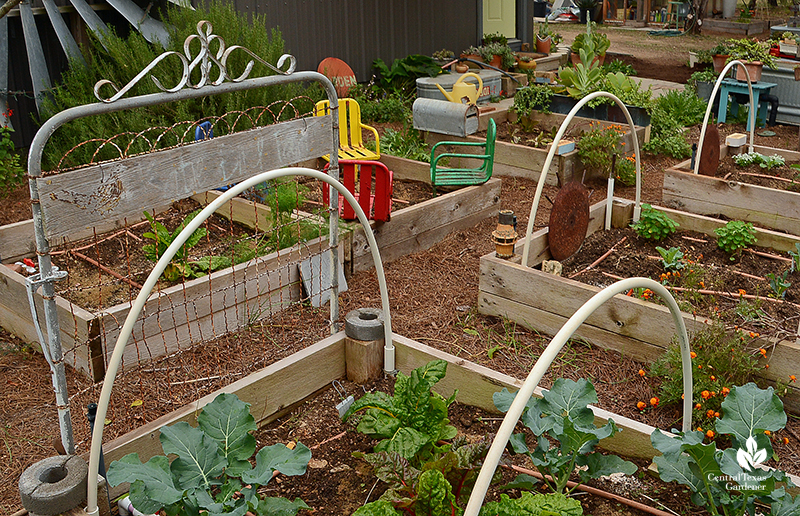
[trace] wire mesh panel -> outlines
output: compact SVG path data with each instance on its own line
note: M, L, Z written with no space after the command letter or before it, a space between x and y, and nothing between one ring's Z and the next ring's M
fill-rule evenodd
M251 79L226 77L225 55L216 63L223 71L214 83L185 71L186 88L126 99L121 98L131 83L103 103L66 110L50 120L33 142L29 167L40 272L28 279L35 315L47 328L40 340L57 379L62 377L64 362L87 374L92 382L101 380L124 322L156 261L193 217L229 187L265 171L301 163L316 166L317 157L334 153L339 132L335 117L312 117L313 99L300 95L265 106L82 142L64 153L53 170L41 171L42 149L55 129L77 118L157 105L219 93L305 81L320 82L331 101L336 101L332 83L316 72L293 72L293 57L281 58L273 76ZM136 320L120 366L108 419L123 433L310 344L302 340L328 335L337 316L338 277L329 275L344 259L338 246L336 213L310 198L322 198L317 182L285 178L260 184L219 206L212 217L205 219L168 264ZM99 387L91 382L65 399L65 385L55 387L65 449L75 448L66 442L69 400L84 404L97 398ZM309 302L324 293L331 301L330 308ZM210 27L200 25L197 32L210 41ZM339 175L334 158L331 176ZM289 71L279 69L288 58Z

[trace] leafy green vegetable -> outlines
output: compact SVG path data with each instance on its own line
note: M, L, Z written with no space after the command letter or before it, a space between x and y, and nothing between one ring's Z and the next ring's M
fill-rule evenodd
M643 203L641 206L641 212L639 221L631 224L631 228L635 230L639 236L649 240L660 241L676 231L679 224L670 218L665 214L655 209L649 204Z
M752 223L748 223L743 221L729 221L725 226L715 229L714 232L718 237L717 243L719 247L729 254L731 254L731 261L735 260L738 253L749 245L757 242L756 234Z
M662 257L662 264L667 271L678 271L686 266L683 262L684 253L678 247L672 247L667 250L660 246L656 246L656 249Z
M164 270L163 275L167 281L176 281L186 278L192 278L201 276L209 272L231 266L231 261L228 257L216 256L207 256L193 262L188 261L188 251L203 239L207 234L207 230L201 226L194 231ZM156 242L152 244L147 244L142 247L145 258L152 261L157 261L174 241L180 233L201 210L196 210L186 216L177 228L171 233L158 221L145 210L144 214L151 226L151 232L145 232L142 236Z
M447 363L443 360L435 360L413 371L410 377L398 372L395 384L395 394L391 396L383 392L369 393L357 400L344 416L345 421L358 412L364 410L356 430L381 440L374 448L376 452L394 452L408 460L420 455L429 456L438 441L451 439L456 436L456 428L450 425L447 416L448 407L455 400L456 392L447 400L430 389L445 376Z
M479 516L583 516L583 510L579 501L573 498L569 498L561 493L535 494L528 492L523 492L519 499L511 499L508 495L502 494L500 502L489 502L482 507Z
M731 439L731 447L723 451L716 448L716 441L703 445L703 432L696 431L670 436L657 429L651 435L651 443L662 455L654 458L662 480L675 481L691 488L693 503L704 507L713 515L738 516L755 513L755 502L758 501L773 508L772 514L796 514L800 499L795 499L782 488L777 488L777 482L786 482L790 488L793 484L781 470L764 470L751 467L774 455L771 443L766 431L774 432L783 428L787 420L782 403L771 387L763 391L751 382L742 386L734 387L722 403L722 416L715 426L719 434L726 435Z
M613 455L602 455L594 450L599 440L612 436L620 431L612 420L599 429L594 424L594 415L587 405L598 401L595 389L588 380L582 379L575 381L561 378L556 380L552 388L544 393L544 397L529 399L521 420L538 438L536 447L529 451L524 434L514 434L509 441L514 452L528 455L538 470L549 477L544 479L545 484L555 493L565 493L567 482L576 465L586 467L579 470L580 482L617 472L630 475L637 471L636 465ZM499 410L506 412L510 407L515 395L504 389L494 395L494 402ZM559 447L552 446L547 437L558 440Z
M255 452L256 442L251 433L257 428L248 406L232 394L220 394L202 410L197 419L199 427L195 428L184 422L161 428L160 438L165 455L176 455L172 465L166 456L154 456L144 465L136 452L111 463L108 472L108 481L113 487L127 481L131 483L130 496L132 504L142 513L155 513L163 509L170 515L207 513L209 515L243 516L248 511L258 515L294 515L301 509L310 508L300 499L292 501L282 498L265 498L258 494L259 487L268 484L276 470L290 477L304 474L311 455L310 450L299 442L294 450L280 444L262 448L256 455L254 468L248 460Z

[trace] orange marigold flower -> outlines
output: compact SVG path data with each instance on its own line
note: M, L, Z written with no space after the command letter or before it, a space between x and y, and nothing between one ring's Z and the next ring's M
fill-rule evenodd
M784 445L788 445L789 441L790 440L786 437L783 438L783 443Z
M698 364L697 368L700 369L702 369L703 365L702 367L702 364Z
M703 432L703 431L702 427L697 427L697 431L699 432Z
M706 417L710 419L714 417L714 411L713 409L709 409L706 413Z
M641 401L640 400L637 404L637 408L640 410L644 410L646 407L647 406L645 402Z
M769 369L770 365L769 364L765 364L765 369Z
M730 389L726 387L723 387L721 391L723 395L723 396L727 396L730 392Z
M772 435L771 434L771 431L767 430L765 430L764 433L768 436Z
M711 375L710 378L712 381L716 381L716 377L713 375Z
M789 378L791 382L796 382L796 376L794 375L790 375Z
M690 355L692 359L696 358L697 356L697 354L693 351L689 353L691 354Z
M642 369L641 368L638 372L638 373L640 377L644 377L646 376L646 372Z
M710 439L713 439L715 435L715 434L713 430L709 430L706 432L706 436Z
M761 348L760 347L759 352L762 356L766 357L767 353L767 351L763 348ZM752 331L751 333L751 337L753 335Z
M704 399L708 399L711 397L711 393L707 390L705 390L701 392L701 397Z
M759 335L759 333L750 331L752 332L749 332L749 336L752 338L757 338Z
M698 402L695 406L696 411L697 410L701 410L702 409L702 405L699 403Z
M720 413L718 412L714 412L714 416L715 418L719 418L720 417Z
M711 391L710 396L711 397L712 397L716 396L717 392L715 391Z
M651 406L655 407L658 406L659 402L659 399L656 397L652 397L650 400L650 402Z
M738 289L739 295L742 296L746 295L746 290L744 289Z

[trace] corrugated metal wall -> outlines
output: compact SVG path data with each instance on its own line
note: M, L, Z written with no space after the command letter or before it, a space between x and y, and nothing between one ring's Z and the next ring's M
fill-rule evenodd
M430 55L437 50L448 49L457 54L471 45L479 44L481 0L286 0L282 1L258 0L231 0L239 11L267 17L268 25L280 29L288 51L297 58L299 70L316 70L320 61L327 57L337 57L347 62L354 71L359 82L368 81L372 74L372 62L379 57L390 65L394 59L413 54Z

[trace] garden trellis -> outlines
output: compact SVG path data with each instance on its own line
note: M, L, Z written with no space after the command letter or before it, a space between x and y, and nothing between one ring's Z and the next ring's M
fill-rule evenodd
M54 131L72 120L212 95L305 82L320 83L332 105L338 105L335 91L329 80L317 72L295 72L295 58L284 54L275 67L241 46L227 47L208 22L200 22L184 46L186 55L167 51L121 89L102 81L94 89L100 103L67 109L45 122L31 144L29 171L39 272L26 280L35 325L52 370L64 448L74 453L64 361L100 380L105 372L113 344L141 286L135 280L138 272L131 265L131 252L150 243L161 256L153 237L176 238L179 229L156 225L172 202L192 197L203 206L221 195L217 190L241 182L261 172L315 160L322 155L331 154L330 178L338 179L338 121L335 108L330 117L314 117L297 107L306 101L296 98L287 102L131 134L105 137L72 150L54 171L42 172L42 153ZM122 359L121 375L134 376L144 397L143 376L156 371L199 371L199 366L179 357L183 351L253 325L293 307L308 311L319 327L332 332L338 319L339 268L342 255L338 240L337 197L331 190L330 208L317 215L296 210L300 181L269 184L259 194L272 208L236 197L217 211L229 221L206 221L200 240L210 245L208 257L187 257L173 266L179 272L173 286L159 286L148 299L133 329L132 342ZM151 76L163 92L123 99L124 94L168 56L177 56L183 64L183 80L168 89ZM303 307L299 263L318 256L312 276L318 290L330 293L330 316ZM165 382L162 392L147 392L149 397L171 404L198 398L203 391L192 381ZM232 52L245 52L250 60L241 76L232 77L225 65ZM100 281L91 289L71 277L78 264L89 264ZM96 145L88 165L71 168L70 155L87 145ZM217 137L195 142L195 128L210 121ZM118 288L124 282L121 302L101 304L103 292ZM223 241L249 248L242 263L235 263L240 251L217 246ZM226 381L244 372L225 369L205 378ZM105 260L114 253L124 261L120 271L109 272ZM99 303L87 309L72 301L88 292L88 298L97 297ZM270 76L248 78L257 61L269 69ZM284 249L274 244L295 230L297 243ZM214 271L217 258L231 258L230 266ZM325 261L327 255L329 285L320 283ZM190 41L200 40L200 53L191 56ZM234 221L249 221L250 227L234 231ZM305 240L299 235L306 226L317 230ZM281 216L282 199L293 208ZM187 264L192 271L207 270L208 275L187 274ZM143 361L151 361L147 372L136 366ZM106 88L114 88L114 96L102 98ZM289 324L304 325L297 317L288 317ZM187 386L195 386L182 394L171 391ZM124 420L129 409L122 407L118 415ZM208 45L216 40L218 51L212 52ZM142 220L145 210L154 221ZM249 371L255 364L239 364Z

